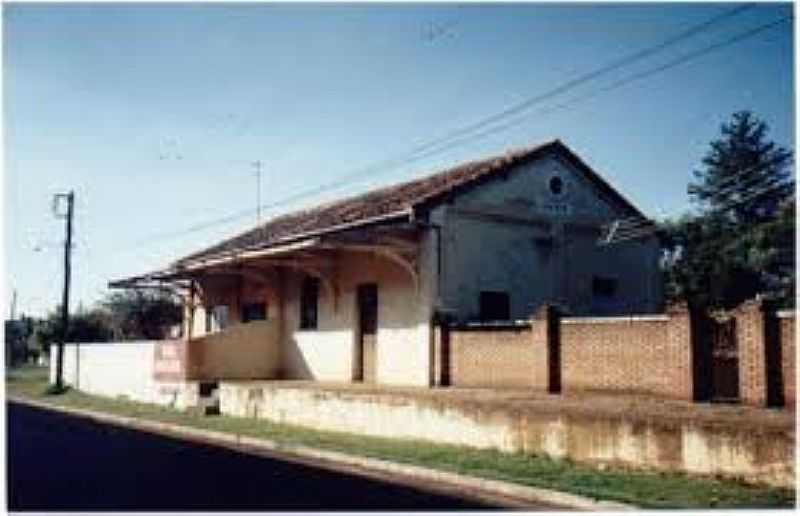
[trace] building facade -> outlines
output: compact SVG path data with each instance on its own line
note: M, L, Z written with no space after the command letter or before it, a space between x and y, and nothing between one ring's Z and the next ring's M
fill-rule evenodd
M252 345L225 344L222 353L236 354L242 365L217 372L205 366L205 379L250 378L266 377L406 385L432 385L435 361L434 326L441 317L459 321L507 321L527 318L542 304L554 304L571 315L606 315L657 312L663 307L658 238L650 232L614 245L601 245L601 228L622 220L646 218L559 140L461 165L438 174L281 217L180 260L160 271L111 283L112 287L165 286L180 289L186 308L184 335L189 357L208 363L213 352L190 353L194 342L253 322L270 329Z

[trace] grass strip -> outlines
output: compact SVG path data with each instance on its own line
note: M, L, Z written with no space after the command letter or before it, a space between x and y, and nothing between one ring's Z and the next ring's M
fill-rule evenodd
M197 413L179 411L166 407L90 395L71 389L60 395L47 394L47 371L41 368L25 367L6 374L7 394L69 407L81 408L114 414L268 439L284 445L298 445L421 466L483 478L506 481L529 486L559 490L598 499L619 501L647 508L786 508L795 506L795 490L749 484L735 480L690 476L686 474L612 470L602 471L565 460L434 443L426 441L372 437L341 432L323 431L253 419L222 416L203 416Z

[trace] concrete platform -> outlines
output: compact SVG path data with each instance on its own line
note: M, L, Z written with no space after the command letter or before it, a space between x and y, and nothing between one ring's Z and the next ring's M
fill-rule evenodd
M538 413L550 413L592 416L622 416L632 419L647 419L655 417L667 421L690 421L697 424L746 426L755 429L775 429L794 432L796 416L794 412L783 409L762 408L736 404L714 403L697 403L638 395L607 394L599 392L587 392L563 394L551 394L525 389L486 389L476 388L391 386L359 383L345 383L281 380L252 380L248 381L223 381L224 384L241 389L258 388L283 389L293 389L371 397L385 400L400 399L410 399L462 406L484 406L488 408L506 408L510 410L529 410Z
M220 383L220 406L222 414L257 418L318 429L394 438L419 439L443 443L564 458L595 465L725 476L781 486L794 486L795 418L792 412L735 405L699 404L640 396L626 396L591 393L555 395L524 390L400 387L295 381L242 381Z

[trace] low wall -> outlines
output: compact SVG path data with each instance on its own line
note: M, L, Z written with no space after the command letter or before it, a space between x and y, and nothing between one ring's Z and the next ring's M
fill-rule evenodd
M130 342L67 343L64 347L63 378L65 384L88 393L115 398L123 397L136 401L169 405L184 408L196 402L195 387L180 381L165 382L156 380L154 373L156 358L156 349L163 341L128 341ZM51 346L50 379L52 384L55 380L57 346Z
M480 325L451 327L446 338L448 342L450 384L454 386L471 387L536 387L546 365L546 355L541 348L545 343L533 341L530 324L523 325Z
M561 361L561 383L563 392L593 390L639 393L687 400L692 398L691 381L691 344L688 339L670 338L676 333L675 329L685 323L688 328L688 319L658 315L652 316L562 319L560 331Z
M548 410L525 407L520 404L487 403L475 396L456 401L445 396L355 392L332 389L287 387L269 383L239 384L222 382L220 388L221 412L227 415L258 418L317 429L393 438L419 439L442 443L542 455L592 464L613 464L642 469L682 472L743 478L749 481L784 486L794 486L794 431L790 421L766 425L759 417L752 421L740 417L733 422L722 424L694 420L690 417L669 418L651 414L584 414L560 409Z
M194 380L243 379L265 379L277 377L280 364L279 331L277 323L273 321L254 321L244 324L236 324L222 331L191 340L186 347L187 360L185 365L187 379Z
M552 307L543 307L526 323L495 325L439 323L434 330L434 370L432 376L433 385L468 387L526 388L551 392L599 391L642 394L684 400L706 401L720 395L713 382L725 374L721 369L712 371L711 347L722 332L707 314L689 311L686 305L674 305L662 314L609 317L560 318ZM795 362L794 311L776 312L767 301L754 300L741 304L732 314L736 321L734 349L737 356L739 399L743 404L757 406L795 406Z
M783 373L783 392L785 407L796 410L796 352L795 315L795 311L786 311L784 312L778 312L779 329L781 354L781 365Z
M441 367L446 370L439 384L461 387L496 387L529 388L551 392L602 391L649 394L688 400L692 399L692 364L689 314L685 312L647 316L591 318L550 319L544 310L527 324L447 326L436 338Z

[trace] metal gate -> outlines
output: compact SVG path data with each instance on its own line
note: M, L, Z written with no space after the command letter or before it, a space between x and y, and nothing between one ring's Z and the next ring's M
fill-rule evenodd
M707 327L708 331L707 335L710 354L710 397L712 401L729 402L735 402L739 400L739 367L738 350L736 334L736 320L733 316L725 320L709 318Z

